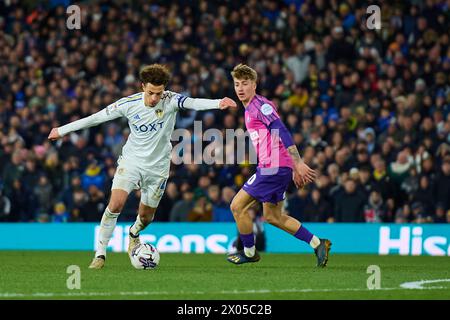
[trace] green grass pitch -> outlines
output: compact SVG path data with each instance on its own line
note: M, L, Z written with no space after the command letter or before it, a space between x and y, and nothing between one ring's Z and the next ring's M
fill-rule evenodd
M450 257L419 256L331 255L327 268L321 269L315 268L315 255L285 254L262 254L261 262L237 266L227 263L225 255L207 254L161 254L160 264L156 270L135 270L131 265L126 253L108 253L105 269L91 270L87 268L92 258L93 252L31 251L0 251L0 299L166 299L170 300L193 299L209 300L214 299L234 300L273 299L450 299ZM376 265L380 267L381 277L381 290L371 290L367 289L367 280L371 275L366 272L369 265ZM72 275L66 272L69 265L78 265L80 269L81 289L67 289L67 280ZM440 282L422 284L422 289L404 289L401 284L422 280L445 280Z

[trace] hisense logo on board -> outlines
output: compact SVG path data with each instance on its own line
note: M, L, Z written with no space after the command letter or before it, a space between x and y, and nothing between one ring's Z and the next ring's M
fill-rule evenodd
M418 226L416 227L409 227L407 226L401 227L398 235L392 235L392 227L384 226L379 229L379 247L378 254L383 255L397 253L401 255L421 255L444 256L450 256L450 244L448 238L442 235L436 235L424 236L423 231L423 227Z

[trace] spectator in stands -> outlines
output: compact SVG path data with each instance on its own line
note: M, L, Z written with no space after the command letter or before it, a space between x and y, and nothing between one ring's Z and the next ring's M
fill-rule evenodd
M432 214L426 212L422 203L420 202L415 202L411 204L411 209L412 215L411 213L412 218L411 222L414 223L421 223L432 222Z
M96 222L100 221L103 213L105 209L106 201L104 194L96 185L93 184L88 187L88 195L87 193L88 198L86 203L80 208L80 214L83 220L87 222Z
M0 222L8 222L9 220L10 215L11 211L11 202L7 196L3 195L3 185L1 181L0 182Z
M364 221L364 210L365 200L363 195L356 190L356 185L355 180L349 179L344 183L344 192L336 199L334 213L334 218L336 222L360 222Z
M38 213L44 213L51 214L51 210L53 206L53 200L54 198L52 185L45 174L41 174L39 178L37 186L33 189L34 196L36 197L38 208Z
M385 222L387 213L387 210L383 201L381 194L378 190L375 189L371 191L367 204L364 207L364 216L366 222L377 222L375 223Z
M419 184L419 188L412 196L411 202L418 202L422 204L424 212L431 214L433 213L435 209L434 202L434 198L433 189L431 185L430 179L425 175L424 175L420 177Z
M398 194L395 184L391 180L387 173L385 164L385 160L379 158L373 162L374 169L373 173L374 183L374 187L380 190L383 199L386 199L386 202L398 198L397 194ZM398 202L396 205L398 206Z
M395 184L399 187L408 176L410 167L412 166L412 159L408 154L406 150L402 150L404 151L399 152L397 156L397 160L395 162L391 163L388 169L388 174L389 176Z
M300 221L305 221L306 217L304 212L306 205L308 201L308 190L305 188L299 188L296 192L287 198L287 206L286 210L289 215L295 218Z
M70 217L70 215L69 213L66 209L66 207L63 202L58 202L54 204L54 209L52 217L52 222L68 222Z
M170 221L173 222L184 222L188 221L188 213L190 212L194 205L194 203L193 199L194 195L192 191L186 188L182 193L182 199L177 201L172 208L171 212L170 213Z
M70 212L73 207L74 202L73 197L74 190L81 189L81 179L77 174L73 174L70 181L70 186L69 186L61 191L58 195L58 199L64 203Z
M395 223L408 223L412 221L412 213L411 208L409 204L404 204L403 207L397 209L395 216Z
M22 163L22 153L18 150L12 154L11 158L11 162L6 165L4 169L3 176L4 192L7 196L11 195L12 190L13 188L13 184L15 180L21 180L25 169Z
M93 160L88 166L85 171L81 177L82 184L82 188L87 191L91 185L95 185L98 189L103 190L105 181L105 176L103 172L102 173L102 169L98 163L97 160Z
M442 203L438 202L435 207L436 207L435 212L433 219L433 222L438 223L446 223L446 216L445 205Z
M44 168L45 171L50 183L52 186L54 190L61 190L63 187L63 169L59 159L58 153L56 152L50 152L47 156L45 161Z
M441 172L437 175L435 185L435 190L434 194L436 195L435 200L443 204L445 210L449 210L450 208L450 170L450 156L447 156L444 160L441 166Z
M374 190L374 183L371 174L370 166L366 165L367 166L362 166L358 171L358 179L357 179L360 190L365 194L366 199L368 199L372 190Z
M25 165L23 176L21 179L23 181L24 185L28 188L35 186L38 184L39 178L43 171L38 169L36 161L34 157L35 156L29 156L26 160Z
M192 208L189 212L187 216L187 220L191 222L207 222L212 221L213 207L211 203L202 189L199 188L194 191L194 196L193 200L194 204Z
M232 213L230 207L231 202L236 193L232 188L228 187L224 187L222 190L222 193L220 201L215 205L213 205L213 217L212 221L217 222L233 222L235 221Z
M87 193L81 188L77 189L74 190L72 197L73 197L73 202L72 200L73 205L70 212L71 216L71 221L84 221L84 206L87 202L89 198Z
M406 194L407 201L412 201L413 199L414 194L419 190L419 182L420 178L415 167L411 167L409 171L409 175L408 176L403 182L400 187L401 191L405 194Z
M217 185L210 185L208 188L208 190L207 195L210 202L212 203L213 207L217 206L220 204L221 200L220 187Z
M315 188L312 191L310 196L304 209L304 220L302 221L309 222L327 222L332 215L332 207L328 200L323 197L319 189Z

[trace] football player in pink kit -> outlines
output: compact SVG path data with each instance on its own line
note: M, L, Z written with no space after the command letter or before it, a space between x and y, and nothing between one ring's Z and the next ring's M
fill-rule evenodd
M245 107L245 123L258 157L258 164L257 171L244 185L234 198L231 204L231 209L237 225L244 249L228 256L227 261L237 264L260 261L260 257L255 248L255 243L253 231L253 220L246 211L258 201L263 203L263 214L267 222L291 234L300 240L304 241L312 247L317 257L317 267L326 267L331 243L328 239L320 239L311 233L296 219L281 212L286 191L292 179L297 187L302 187L315 179L315 171L303 162L289 132L284 125L278 115L274 104L264 97L256 94L256 86L257 74L255 70L246 65L238 64L231 73L233 78L235 91L239 99Z

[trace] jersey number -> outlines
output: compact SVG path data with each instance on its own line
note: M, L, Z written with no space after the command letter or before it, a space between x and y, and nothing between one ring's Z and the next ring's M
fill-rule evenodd
M247 181L247 185L251 185L255 180L256 178L256 174L255 174Z

